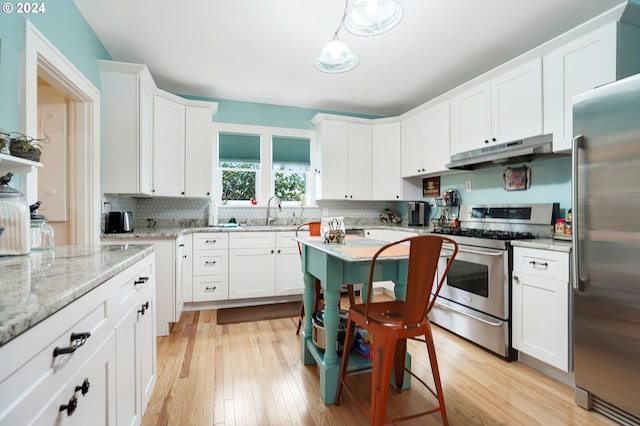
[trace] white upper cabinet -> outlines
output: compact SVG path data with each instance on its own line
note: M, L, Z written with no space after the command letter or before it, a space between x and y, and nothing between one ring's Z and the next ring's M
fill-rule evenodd
M613 22L561 46L544 57L544 109L545 133L553 133L554 151L565 151L571 148L573 133L572 98L576 95L635 73L640 72L640 58L637 54L637 48L640 44L640 29L621 22Z
M402 176L407 177L423 175L445 171L450 158L450 101L443 101L418 114L404 119L401 124L402 141L401 145L402 159Z
M146 66L142 65L108 61L99 61L101 72L101 127L102 131L101 148L101 178L102 192L151 196L153 192L153 111L155 84Z
M382 124L374 124L372 128L372 200L396 200L402 198L402 192L403 184L401 176L401 131L400 122L393 122Z
M185 197L208 197L212 194L213 182L212 166L213 156L212 152L213 142L213 136L212 119L214 108L212 104L203 102L201 105L187 105L185 109Z
M153 157L154 177L154 195L159 196L179 197L184 196L185 190L184 182L185 158L185 105L174 98L174 96L167 93L160 93L155 96L154 101L154 153Z
M372 200L372 129L371 124L356 123L321 117L317 115L313 121L316 126L316 135L318 150L316 173L316 199L324 199Z
M451 154L467 151L498 143L502 143L531 136L542 134L542 70L540 57L530 61L483 82L451 98Z

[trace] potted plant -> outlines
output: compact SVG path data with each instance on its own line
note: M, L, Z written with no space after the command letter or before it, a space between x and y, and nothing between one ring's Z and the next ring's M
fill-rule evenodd
M48 143L50 139L46 134L44 139L36 139L17 132L12 132L10 139L10 145L9 147L11 155L36 162L40 162L41 152L41 147L40 143Z

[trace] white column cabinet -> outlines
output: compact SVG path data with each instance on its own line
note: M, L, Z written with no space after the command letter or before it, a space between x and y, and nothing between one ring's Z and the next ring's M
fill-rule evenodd
M396 121L391 123L375 124L372 127L372 200L398 200L403 198L403 181L401 175L401 129L400 122Z
M640 45L640 29L617 20L563 45L544 57L544 115L545 133L554 133L554 151L566 151L571 149L573 134L572 97L578 94L627 76L640 72L640 58L635 53Z
M324 199L371 200L372 194L372 132L370 124L358 123L330 119L315 116L313 122L316 126L316 135L318 151L316 172L316 199Z
M571 370L570 358L569 307L570 284L569 275L569 253L556 251L514 247L514 263L512 275L513 308L512 333L513 346L518 350L566 372Z
M542 124L543 113L542 108L542 62L540 57L516 67L497 76L490 80L486 80L451 98L451 154L462 152L493 144L506 142L531 136L540 135L543 129Z
M194 105L195 101L191 101L185 108L185 197L210 197L213 193L213 181L212 166L213 156L212 152L213 142L213 137L212 118L214 110L213 104L203 102L198 105Z
M158 196L181 197L185 195L185 106L173 95L159 91L154 98L154 153L153 157L154 177L154 195Z
M424 140L425 124L426 117L424 113L420 113L404 119L401 121L401 171L402 177L408 177L421 175L426 173L425 165L426 161L425 156L427 152L424 146L425 144Z
M155 84L146 66L110 61L98 61L101 71L101 127L102 131L100 159L101 163L101 184L103 193L117 193L149 196L153 194L153 102L156 89Z

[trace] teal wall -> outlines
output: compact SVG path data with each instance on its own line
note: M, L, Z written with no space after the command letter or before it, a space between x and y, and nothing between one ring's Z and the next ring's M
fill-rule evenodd
M21 55L24 51L25 21L26 17L54 46L64 54L69 61L99 89L100 85L100 75L96 59L111 59L109 54L81 15L72 0L57 0L45 2L46 11L41 14L19 15L15 13L0 13L0 125L7 130L19 130L19 95L21 63Z
M498 204L540 203L560 202L560 216L566 216L566 212L571 206L571 158L567 156L557 158L538 160L525 164L531 169L531 185L528 190L512 191L503 190L503 173L506 166L496 166L477 170L446 175L441 176L441 193L450 188L456 189L460 192L463 204L484 204L489 203ZM472 190L468 192L465 189L467 180L471 181ZM516 167L522 164L517 164L510 167ZM433 198L427 200L433 203Z
M209 98L181 95L187 99L200 100L217 102L219 107L218 113L214 116L213 121L223 123L249 124L267 126L289 128L315 130L311 120L316 113L323 113L341 115L345 115L371 119L380 117L374 116L322 110L316 110L277 105L236 101L213 98Z

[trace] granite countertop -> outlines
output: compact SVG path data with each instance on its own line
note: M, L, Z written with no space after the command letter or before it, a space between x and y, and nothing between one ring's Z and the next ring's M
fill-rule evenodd
M295 231L299 225L275 225L271 226L263 225L241 225L237 227L219 227L215 226L209 227L167 227L145 228L137 228L134 232L113 234L104 234L100 237L104 240L122 239L127 240L136 238L143 239L177 238L178 236L190 233L213 232L254 232ZM389 225L379 224L366 226L362 225L347 225L347 229L387 229L409 231L419 233L430 233L432 229L428 228L412 227L400 225Z
M511 241L511 245L515 247L522 247L556 251L567 252L571 252L572 246L572 242L569 240L562 240L550 238L545 239L525 240L515 240Z
M115 244L83 247L66 246L44 251L32 251L29 255L0 257L0 347L4 344L61 309L143 258L153 252L153 245L135 244L120 245Z

